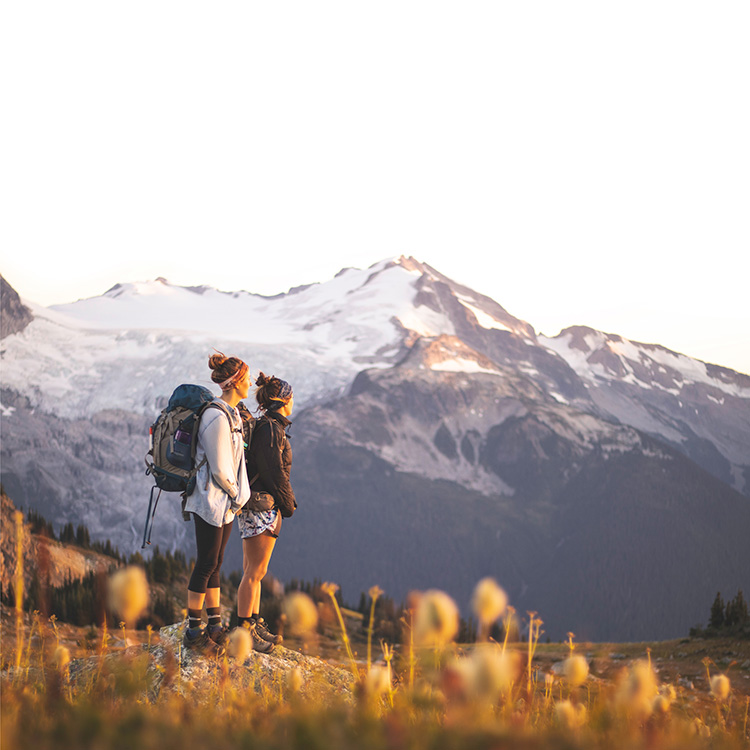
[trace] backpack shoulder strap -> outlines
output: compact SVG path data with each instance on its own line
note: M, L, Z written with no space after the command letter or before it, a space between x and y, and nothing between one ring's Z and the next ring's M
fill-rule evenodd
M235 426L235 422L236 416L233 409L227 404L220 399L215 399L207 403L201 410L198 417L202 417L203 412L207 409L213 407L224 413L229 422L230 430L233 432L242 432L242 423L240 419L240 427Z
M270 444L272 448L275 444L281 452L283 450L286 438L286 433L282 425L278 423L273 419L264 414L256 420L259 423L264 422L268 423L270 434Z

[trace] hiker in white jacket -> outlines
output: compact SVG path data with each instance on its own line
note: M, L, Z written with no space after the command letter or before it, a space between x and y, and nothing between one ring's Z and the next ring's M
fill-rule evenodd
M232 523L235 515L250 497L250 489L245 465L242 420L237 409L218 398L202 415L198 432L195 466L201 466L196 476L195 489L186 502L185 511L196 513L205 521L217 527ZM206 462L201 465L205 457Z
M188 587L188 623L183 642L186 647L216 654L223 652L226 634L221 624L220 591L220 572L225 548L230 536L235 514L244 506L251 494L245 465L242 420L235 406L243 399L247 397L250 385L249 367L241 360L218 353L209 358L212 380L221 386L222 396L207 406L202 414L197 436L196 465L200 465L193 493L187 499L184 510L191 513L195 526L197 556ZM201 628L201 613L205 602L208 619L208 628Z

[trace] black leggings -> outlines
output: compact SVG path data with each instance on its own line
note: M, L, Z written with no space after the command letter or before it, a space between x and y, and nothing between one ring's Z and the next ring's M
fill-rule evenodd
M189 582L188 589L196 593L205 593L208 588L220 588L220 573L225 549L231 533L233 522L220 527L213 526L205 521L197 514L193 512L197 551L197 559Z

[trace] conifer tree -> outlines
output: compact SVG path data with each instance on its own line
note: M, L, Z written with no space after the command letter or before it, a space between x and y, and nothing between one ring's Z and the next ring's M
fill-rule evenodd
M147 568L150 579L158 583L167 583L170 579L170 572L168 562L166 558L160 552L158 545L154 549L153 555Z
M735 598L727 603L725 611L725 623L726 627L731 628L744 625L749 621L747 604L744 599L743 593L740 589Z
M709 627L719 630L725 625L725 605L720 593L721 592L717 592L716 597L712 606L709 623Z
M128 565L133 565L144 566L144 560L142 556L139 552L133 552L128 560Z
M63 526L60 532L60 536L59 537L60 541L66 544L75 544L75 530L72 522L69 522Z
M90 536L88 528L82 524L77 527L75 539L78 546L87 550L90 546Z

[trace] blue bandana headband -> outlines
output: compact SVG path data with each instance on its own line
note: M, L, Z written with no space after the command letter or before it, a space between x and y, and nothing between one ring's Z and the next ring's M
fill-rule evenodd
M280 389L278 397L273 397L272 400L276 400L284 402L288 401L293 395L293 390L291 386L288 382L283 380L279 380L280 385Z

